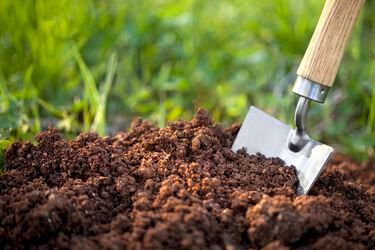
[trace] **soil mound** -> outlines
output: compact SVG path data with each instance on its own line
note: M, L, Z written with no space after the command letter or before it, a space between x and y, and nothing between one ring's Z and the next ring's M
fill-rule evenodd
M214 124L206 110L199 110L191 121L178 121L170 123L164 128L158 128L145 121L137 120L132 123L130 132L118 134L112 138L100 137L92 133L83 133L73 140L67 141L52 128L35 136L38 144L24 143L14 143L6 152L6 170L0 176L0 249L24 248L123 249L304 249L370 249L375 247L375 220L374 163L361 166L346 160L337 158L332 161L315 185L310 195L297 197L295 193L298 180L293 167L284 167L280 159L268 159L261 155L248 155L243 152L234 153L229 149L239 126L233 126L227 129Z

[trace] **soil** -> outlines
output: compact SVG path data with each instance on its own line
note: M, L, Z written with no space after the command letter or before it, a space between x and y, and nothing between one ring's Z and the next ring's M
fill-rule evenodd
M233 126L226 129L213 123L206 110L198 110L192 121L178 121L170 123L164 128L158 128L146 121L137 120L132 123L130 132L120 133L113 137L100 137L93 133L83 133L73 140L67 141L52 128L37 135L35 145L29 142L13 144L6 152L6 168L0 177L0 249L6 249L165 249L375 249L375 162L360 165L338 156L331 161L308 196L296 196L297 178L293 167L284 166L280 159L268 159L259 154L250 156L243 152L233 153L229 148L240 126Z

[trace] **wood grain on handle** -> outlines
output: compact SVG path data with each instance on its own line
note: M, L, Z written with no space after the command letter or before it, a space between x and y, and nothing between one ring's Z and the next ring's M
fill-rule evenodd
M330 87L332 86L342 59L348 39L350 35L356 19L361 9L364 4L365 0L326 0L326 2L316 28L306 51L303 59L297 71L297 75L326 86Z

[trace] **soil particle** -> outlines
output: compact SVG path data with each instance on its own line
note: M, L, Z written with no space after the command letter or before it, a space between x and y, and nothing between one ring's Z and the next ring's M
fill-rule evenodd
M139 119L134 121L129 132L117 134L113 137L100 137L93 133L83 133L73 140L67 141L52 128L37 135L35 145L29 142L12 144L6 154L6 169L0 176L0 249L43 249L48 248L67 249L228 249L375 249L375 231L374 162L360 165L339 157L333 159L314 186L309 196L296 196L297 179L294 168L285 166L280 159L268 159L260 154L249 156L243 150L235 154L229 149L240 126L235 125L225 129L213 123L207 111L200 109L191 121L178 121L169 123L165 128L158 128L148 122Z

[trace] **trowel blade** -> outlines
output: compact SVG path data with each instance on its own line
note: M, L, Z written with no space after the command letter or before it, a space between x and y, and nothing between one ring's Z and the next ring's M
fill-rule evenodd
M333 148L313 140L310 140L304 148L298 152L294 152L289 149L289 138L294 134L294 129L253 106L251 106L249 111L232 146L232 151L236 152L244 147L249 155L258 153L258 152L268 157L278 157L282 159L286 165L295 166L299 181L299 186L297 191L298 195L307 194L310 189L320 174L333 152Z

